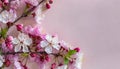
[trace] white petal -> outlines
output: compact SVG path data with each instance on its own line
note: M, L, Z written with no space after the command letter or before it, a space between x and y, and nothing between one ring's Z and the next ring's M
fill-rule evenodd
M22 49L24 53L25 52L29 52L28 47L25 45L21 46L24 48Z
M51 46L47 46L45 49L45 52L49 53L48 54L52 53L52 47Z
M41 41L40 44L43 49L45 47L48 46L49 43L45 40L43 41Z
M13 44L19 44L21 42L16 38L15 37L12 41Z
M52 36L50 35L46 35L46 37L45 37L48 42L52 42Z
M30 46L31 43L32 45L32 39L30 38L25 38L24 43L26 45Z
M57 44L58 42L58 37L54 37L52 40L53 45L54 44Z
M21 44L19 44L15 46L14 50L15 52L19 52L21 49Z
M3 63L0 59L0 67L2 67Z
M77 58L74 65L76 68L81 69L82 67L83 55L84 54L80 52L76 54L77 56Z
M4 57L0 55L0 61L4 62L6 60L3 58Z
M26 35L22 33L19 33L18 38L20 41L24 41L24 40L26 37Z
M57 49L55 50L60 50L60 46L56 44L57 45L53 45L53 48Z

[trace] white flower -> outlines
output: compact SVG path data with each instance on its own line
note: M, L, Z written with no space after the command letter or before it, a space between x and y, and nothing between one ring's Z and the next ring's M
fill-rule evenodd
M80 52L76 54L76 58L77 57L75 61L74 65L76 68L77 69L81 69L82 65L83 55L83 53L80 53Z
M41 41L40 45L41 45L42 48L45 48L45 52L49 53L48 54L52 53L52 48L53 48L57 50L61 49L60 48L59 44L58 43L58 38L57 37L53 37L50 35L46 35L45 38L46 40Z
M15 11L11 9L8 11L6 10L1 13L0 16L0 22L4 23L13 22L14 22L17 16Z
M64 65L57 67L57 69L67 69L68 66L67 65Z
M18 36L18 38L14 38L12 42L14 45L15 43L15 49L14 47L15 52L17 52L21 50L21 48L23 52L29 52L28 47L29 46L32 44L32 40L33 39L29 38L29 36L22 33L21 32Z
M4 66L3 65L4 60L5 61L3 57L3 56L0 55L0 67Z
M41 7L39 6L35 12L36 16L35 14L35 19L38 24L41 24L41 20L43 20L45 16L42 11Z

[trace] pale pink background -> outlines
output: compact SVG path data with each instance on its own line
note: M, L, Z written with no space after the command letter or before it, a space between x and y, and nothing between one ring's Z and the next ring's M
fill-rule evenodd
M48 32L52 34L57 33L59 34L60 38L76 46L80 46L82 50L83 53L84 51L84 57L83 68L81 69L120 69L120 0L53 0L55 1L53 5L52 4L52 9L48 11L45 19L42 24L44 28Z

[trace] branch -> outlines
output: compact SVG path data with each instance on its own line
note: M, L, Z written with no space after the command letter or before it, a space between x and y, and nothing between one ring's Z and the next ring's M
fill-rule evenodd
M24 53L28 54L32 53L37 54L48 54L45 52L8 52L6 53L0 53L3 55L9 55L22 54ZM57 57L59 56L63 56L62 55L58 53L58 54L51 53L51 55L53 55Z

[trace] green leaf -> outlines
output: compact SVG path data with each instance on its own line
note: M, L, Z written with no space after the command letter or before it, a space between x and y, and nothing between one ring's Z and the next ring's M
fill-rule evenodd
M69 59L65 57L64 60L64 64L68 64L69 63Z
M76 51L74 50L69 50L67 54L65 56L70 58L70 57L76 53Z
M1 32L0 33L1 37L6 38L7 33L8 29L9 28L3 28L5 29L1 28Z
M70 56L75 54L77 52L74 50L69 50L68 53Z

